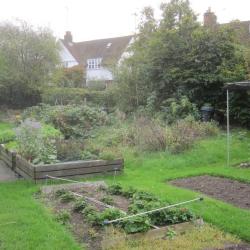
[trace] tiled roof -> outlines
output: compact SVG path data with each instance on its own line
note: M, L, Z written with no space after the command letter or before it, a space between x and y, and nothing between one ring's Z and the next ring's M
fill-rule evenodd
M102 58L103 58L103 64L110 64L118 62L121 57L123 53L127 48L133 36L122 36L124 37L119 37L103 39L95 40L80 42L68 42L63 39L61 39L61 41L64 45L70 52L80 65L81 64L86 65L87 61L87 59Z

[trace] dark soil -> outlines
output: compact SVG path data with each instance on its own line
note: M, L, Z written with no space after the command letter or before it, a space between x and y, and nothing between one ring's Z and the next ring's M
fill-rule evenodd
M170 184L180 187L187 188L192 190L201 192L205 194L214 198L219 199L232 204L238 207L246 209L250 209L250 184L243 183L238 181L225 178L218 177L214 177L205 175L206 176L202 176L180 179L170 181Z
M70 190L71 191L100 201L107 193L101 187L107 186L102 182L97 182L93 183L73 184L65 184L53 186L46 186L42 188L42 197L43 201L47 204L47 206L51 207L55 214L59 213L61 211L69 211L71 215L68 227L72 232L75 236L78 242L83 244L89 250L97 250L101 249L101 243L103 239L106 235L104 229L98 227L94 227L89 224L84 218L82 214L73 211L73 202L66 203L60 202L60 199L55 199L55 192L60 189ZM129 200L121 196L112 195L114 202L113 206L119 208L124 211L127 211L129 204ZM97 210L102 211L106 208L102 206L90 201L88 203L94 206Z
M206 250L250 250L250 245L248 244L238 244L234 245L230 244L229 244L225 245L225 246L221 248L217 248L205 249Z

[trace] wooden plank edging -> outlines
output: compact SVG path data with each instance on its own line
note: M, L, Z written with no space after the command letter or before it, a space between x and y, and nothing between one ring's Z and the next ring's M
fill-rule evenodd
M0 143L0 158L13 170L25 178L37 180L46 178L46 175L50 175L56 177L68 177L81 176L93 174L109 173L114 171L121 172L124 167L124 159L106 160L97 160L77 161L65 162L53 164L38 165L36 166L29 162L20 155L13 151L6 149L4 145Z

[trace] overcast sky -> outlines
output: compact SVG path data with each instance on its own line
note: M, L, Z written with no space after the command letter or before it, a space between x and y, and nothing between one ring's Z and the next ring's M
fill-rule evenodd
M56 36L62 38L66 30L72 30L74 41L81 41L94 39L128 35L134 33L136 20L135 19L134 13L140 13L141 9L146 6L152 6L156 11L158 16L160 3L164 0L6 0L2 0L0 10L0 21L11 20L17 18L23 19L36 26L49 26L53 31ZM250 0L190 0L192 7L199 16L201 21L203 14L210 6L217 16L220 23L228 22L235 19L244 20L250 20Z

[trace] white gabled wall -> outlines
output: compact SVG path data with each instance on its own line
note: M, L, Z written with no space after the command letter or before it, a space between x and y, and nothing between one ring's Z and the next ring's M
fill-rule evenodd
M102 67L99 69L87 69L86 72L86 80L87 82L94 81L102 81L100 80L106 81L113 80L113 76L112 72L109 69Z
M132 37L125 51L121 56L121 57L118 62L118 66L120 66L122 64L123 60L129 58L131 55L132 57L132 53L131 51L127 51L129 47L130 47L132 43L134 43L135 38L133 37Z
M68 68L78 65L78 63L68 50L61 41L59 41L60 49L60 55L61 61L64 67Z

